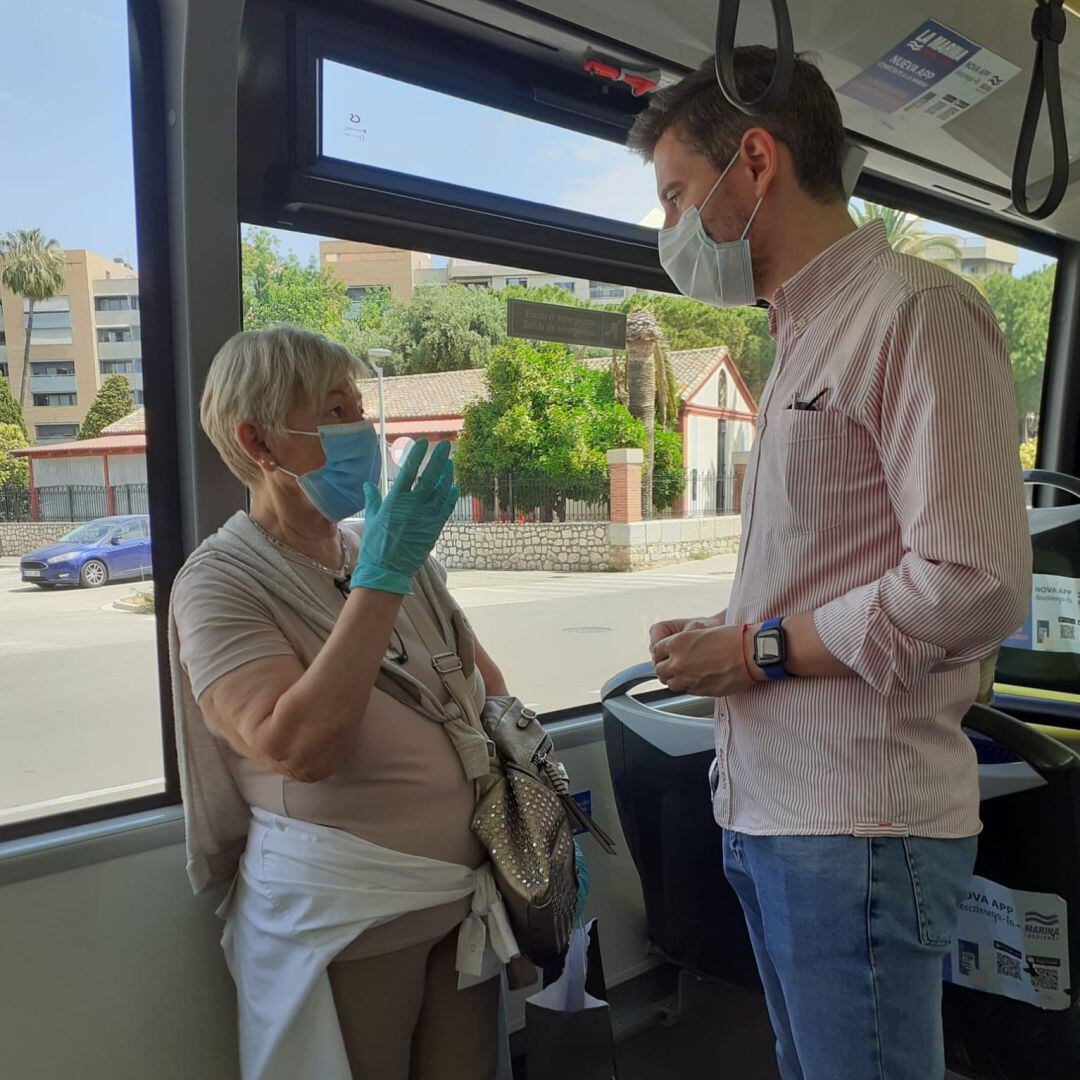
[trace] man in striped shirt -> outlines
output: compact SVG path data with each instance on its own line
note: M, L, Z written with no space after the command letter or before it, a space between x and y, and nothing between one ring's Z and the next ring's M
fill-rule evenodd
M940 1005L942 962L970 876L980 827L977 763L960 723L979 690L979 662L1024 619L1030 587L1030 562L1009 360L995 318L977 292L947 269L891 251L881 221L856 229L847 212L842 182L843 126L835 98L817 68L799 59L788 100L769 116L751 119L729 105L716 84L711 61L677 86L658 92L633 129L629 145L653 163L666 220L660 235L661 260L682 292L721 307L767 299L777 356L762 398L743 489L741 549L729 607L717 616L670 620L651 628L651 647L658 675L671 689L716 696L716 759L710 774L716 820L725 830L725 870L743 905L764 984L783 1080L931 1080L944 1074ZM771 49L737 51L736 73L744 97L759 96L774 69Z

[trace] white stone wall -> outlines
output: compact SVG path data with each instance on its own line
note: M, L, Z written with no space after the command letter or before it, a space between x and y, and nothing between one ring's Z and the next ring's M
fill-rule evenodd
M609 562L617 570L632 570L737 552L741 533L741 517L736 515L683 519L675 519L610 525Z
M0 522L0 557L20 557L38 548L49 544L76 527L78 523L56 521L36 523L16 523Z
M433 553L448 569L583 571L608 569L611 565L608 540L609 523L591 523L527 524L453 523L446 525Z
M445 528L433 554L449 569L576 571L632 570L737 552L741 527L741 517L733 516L656 521L627 524L606 523L514 524L485 524L451 523Z

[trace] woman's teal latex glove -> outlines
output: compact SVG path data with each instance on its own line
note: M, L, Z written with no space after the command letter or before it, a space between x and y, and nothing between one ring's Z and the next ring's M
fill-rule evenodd
M575 865L578 887L578 901L574 919L575 925L581 922L589 887L589 876L584 854L576 839L574 841Z
M411 449L385 499L381 498L374 484L365 484L365 519L357 564L351 580L351 586L405 595L411 592L411 577L424 565L458 499L459 491L453 482L453 466L449 459L450 444L444 440L436 446L427 465L417 478L428 444L426 439L419 439Z

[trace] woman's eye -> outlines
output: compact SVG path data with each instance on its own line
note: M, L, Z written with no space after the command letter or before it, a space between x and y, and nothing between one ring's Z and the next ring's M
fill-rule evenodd
M330 415L331 415L337 418L342 418L344 414L342 406L336 406L330 410Z

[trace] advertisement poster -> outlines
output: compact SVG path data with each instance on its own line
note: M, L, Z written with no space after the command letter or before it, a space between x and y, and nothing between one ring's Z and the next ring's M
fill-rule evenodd
M955 984L1016 999L1045 1009L1062 1010L1069 1008L1070 977L1066 902L1057 895L1014 890L977 876L972 878L967 897L962 903L951 952L946 958L945 980Z
M934 20L928 20L858 75L839 88L839 92L884 113L894 114L930 126L940 126L964 113L1020 72L1018 67Z
M1080 620L1080 581L1074 578L1042 574L1033 574L1032 595L1027 618L1023 626L1003 644L1008 648L1065 653L1080 653L1080 640L1076 631Z

